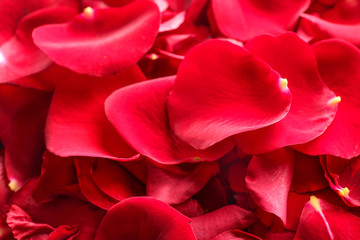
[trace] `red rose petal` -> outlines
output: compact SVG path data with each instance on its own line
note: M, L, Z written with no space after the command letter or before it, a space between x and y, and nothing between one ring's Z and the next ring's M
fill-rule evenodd
M116 73L135 64L141 58L144 53L150 49L158 32L160 21L160 15L158 7L152 1L135 1L120 8L90 9L88 13L85 11L68 23L62 24L42 26L34 30L33 35L35 44L49 56L53 61L74 71L80 73L85 73L90 75L101 76Z
M344 24L331 22L323 19L317 16L303 13L301 16L303 19L300 25L300 30L304 32L308 37L319 38L338 38L343 39L352 43L356 45L360 46L360 38L359 34L355 34L360 31L360 24Z
M348 212L345 211L341 208L331 204L323 200L313 197L313 199L306 203L304 208L302 212L300 221L294 240L307 240L330 239L336 239L347 240L360 239L360 218L357 217Z
M263 155L254 156L251 160L248 166L246 179L245 179L248 190L251 197L259 208L280 218L283 224L286 224L286 220L287 208L286 210L288 194L292 180L294 167L294 154L292 150L283 148Z
M300 151L312 155L321 155L328 154L348 159L355 157L360 155L360 131L358 119L360 115L360 98L359 94L360 88L360 50L348 43L338 40L322 41L312 46L317 59L319 67L319 71L324 81L335 94L341 97L341 101L338 105L338 110L333 121L324 133L312 141L308 143L294 147Z
M196 239L189 223L191 220L178 212L166 204L156 199L146 197L130 198L119 203L109 210L103 219L98 228L95 240L101 240L105 239L109 240L130 239L140 239L153 240L158 239L187 240L194 240Z
M84 156L127 159L133 157L136 153L118 134L106 117L104 111L104 103L106 98L115 90L126 85L144 80L144 77L138 68L134 67L123 71L117 75L101 78L92 77L69 72L61 82L57 85L50 108L45 132L46 136L46 143L48 150L61 157L74 156Z
M147 195L158 199L170 204L179 204L189 199L203 188L209 180L219 172L218 164L214 162L204 162L204 163L188 165L161 166L157 166L150 163L148 165L147 194Z
M212 212L208 213L201 216L192 218L191 225L194 231L197 240L207 240L212 238L223 232L235 229L244 229L254 223L256 219L254 214L251 212L234 205L229 205Z
M280 76L266 64L253 56L244 49L227 41L217 40L210 40L193 48L186 56L179 69L174 88L169 97L169 109L170 121L176 135L196 148L204 149L232 135L268 126L282 119L289 111L291 95L286 86L282 91L279 86Z
M197 150L176 137L169 127L168 118L166 110L166 102L169 92L173 85L174 77L166 77L168 78L158 79L136 84L117 90L106 100L105 107L106 114L108 118L122 136L140 153L162 164L173 164L185 162L197 162L202 161L215 160L223 155L232 149L233 145L231 141L225 141L206 150Z
M20 185L30 177L34 176L40 173L41 157L45 149L43 132L49 104L51 99L51 94L47 92L1 84L0 89L0 138L5 150L5 166L9 179L17 181Z
M246 43L245 47L253 54L269 64L274 69L284 78L288 79L288 85L292 95L291 107L289 112L284 119L268 127L260 129L255 131L237 135L236 140L239 147L245 152L253 154L259 154L287 146L307 142L322 134L333 120L338 106L329 106L328 102L336 96L323 82L318 73L316 59L310 46L293 33L287 33L277 37L263 36L253 39Z
M211 239L212 240L260 240L262 239L258 237L249 233L239 230L230 230L232 231L227 231L222 233Z
M243 0L232 1L212 0L211 3L216 23L219 29L225 36L237 39L241 41L246 41L258 35L266 33L277 34L294 28L300 13L304 12L308 7L311 1L309 0L284 1L280 0L269 0L265 2L261 1Z

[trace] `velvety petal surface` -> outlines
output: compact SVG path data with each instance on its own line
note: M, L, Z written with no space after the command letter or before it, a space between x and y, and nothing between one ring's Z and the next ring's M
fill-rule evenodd
M105 109L106 115L110 121L121 135L128 141L130 145L140 153L162 164L174 164L184 162L194 162L214 160L222 156L233 148L233 143L229 141L224 141L206 150L197 150L179 139L170 129L169 124L166 107L166 102L169 92L173 88L174 76L165 78L147 81L123 88L116 91L108 97L105 103Z
M262 239L258 237L247 232L246 232L239 230L230 230L232 231L227 231L222 233L211 239L212 240L260 240Z
M95 240L101 240L105 239L110 240L125 240L129 239L148 240L162 239L185 240L194 240L196 239L189 223L191 220L178 212L163 202L153 198L144 197L140 198L130 198L119 203L110 209L105 216L99 226Z
M335 94L341 97L341 101L338 105L338 110L333 121L324 133L312 141L303 145L296 146L296 149L311 155L319 155L328 154L348 159L355 157L360 155L360 131L358 119L360 115L360 108L359 110L360 100L359 94L360 88L360 50L348 43L338 40L326 40L313 45L313 50L316 56L321 76L324 81Z
M292 180L294 168L294 151L284 148L261 155L254 156L251 160L248 166L245 180L247 188L251 197L256 205L258 207L262 210L275 215L275 216L279 217L284 225L286 224L287 202L288 194Z
M44 142L44 126L51 97L51 93L31 89L18 87L9 85L1 84L0 87L0 140L4 147L5 155L5 167L9 179L17 181L20 185L30 177L34 176L40 173L42 155L45 149Z
M147 195L158 199L170 204L179 204L189 199L203 188L209 180L219 172L218 164L215 162L205 162L200 164L165 166L157 166L153 164L148 164L148 177L146 186L147 188Z
M292 95L291 107L289 112L284 119L268 127L254 131L236 135L236 141L239 147L245 152L253 154L260 154L286 146L307 142L322 134L333 120L337 110L337 105L328 104L330 100L336 97L334 93L328 88L322 80L317 69L317 63L313 52L310 46L299 38L296 34L291 33L287 33L276 37L266 35L255 38L246 43L245 48L249 50L254 55L266 62L279 73L282 78L286 78Z
M299 15L307 9L311 1L309 0L296 0L292 1L270 0L265 2L263 1L241 0L232 1L212 0L211 4L217 27L218 27L222 34L228 37L237 39L242 41L246 41L258 35L266 33L273 34L277 34L294 28L296 23L299 19Z
M299 225L294 240L309 240L328 239L332 239L351 240L360 238L360 218L357 217L337 206L331 204L323 200L313 197L313 199L306 203L302 212Z
M229 205L215 211L196 217L192 218L191 225L194 231L197 240L204 240L211 239L221 233L227 231L235 229L244 229L254 223L256 219L255 215L251 212L234 205Z
M53 96L50 108L45 131L46 144L49 151L61 157L74 156L82 156L105 157L126 159L133 157L136 153L118 134L105 115L104 108L105 99L115 90L124 86L144 80L144 77L138 68L134 67L123 71L116 75L100 78L77 74L70 71L57 86Z
M210 40L195 47L189 51L179 69L174 88L169 97L168 105L170 121L176 135L196 148L204 149L232 135L268 126L284 118L289 110L291 95L286 85L282 90L280 86L281 79L278 73L272 70L270 66L253 56L247 51L239 46L224 40Z
M49 56L53 61L74 71L80 73L85 73L90 75L101 76L116 73L135 64L141 58L144 53L150 49L158 32L160 21L160 14L157 5L150 1L136 1L119 8L112 8L96 9L88 8L69 22L64 24L50 25L40 27L34 30L33 35L35 44Z

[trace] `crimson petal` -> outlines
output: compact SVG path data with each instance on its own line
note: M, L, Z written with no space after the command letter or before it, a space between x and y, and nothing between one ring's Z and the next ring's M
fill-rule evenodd
M184 162L196 162L210 160L216 160L232 149L233 143L229 141L222 142L206 150L197 150L176 137L169 127L168 118L166 111L166 100L174 82L174 77L168 77L166 78L158 79L131 85L116 91L108 97L105 103L105 111L108 118L122 136L140 153L162 164L174 164Z
M239 147L245 152L253 154L260 154L286 146L308 142L323 133L333 120L337 109L337 105L330 105L329 101L337 96L325 85L320 76L317 69L317 63L313 52L310 46L304 42L295 34L291 33L287 33L276 37L266 35L253 39L246 43L245 47L253 54L269 64L274 69L284 78L288 79L288 85L292 95L291 109L284 119L273 125L255 131L237 135L236 140Z
M105 116L104 107L105 99L114 91L119 88L135 82L144 80L144 77L138 68L134 67L123 71L117 75L100 78L77 74L69 71L63 80L58 84L54 93L48 116L45 132L46 140L46 144L49 151L61 157L76 156L82 156L118 158L125 159L133 157L136 153L117 133Z
M256 204L260 209L279 217L284 225L286 224L287 206L287 200L290 187L292 181L294 166L294 154L292 150L283 148L275 151L253 157L250 162L247 169L246 184L250 195Z
M158 32L160 21L160 13L157 5L150 1L135 1L120 8L86 9L71 21L64 24L58 24L43 26L34 30L33 35L35 44L49 56L53 61L74 71L80 73L85 73L90 75L101 76L116 73L135 64L141 58L144 53L150 49Z
M139 197L135 198L129 198L119 203L110 209L108 211L99 226L97 232L95 239L100 240L106 239L109 240L125 240L129 239L148 240L162 239L185 240L194 240L196 239L189 223L190 219L181 214L166 204L153 198L143 197Z
M333 121L323 134L308 143L302 145L296 146L296 149L307 154L314 155L322 155L327 154L349 159L360 155L360 131L358 119L360 115L360 110L358 106L360 105L360 97L358 93L360 90L360 50L349 43L338 40L326 40L313 45L313 50L317 59L319 67L319 71L324 81L335 94L341 97L341 101L338 106L338 110Z
M196 148L204 149L232 135L268 126L284 118L289 110L291 95L285 85L283 89L279 85L282 81L279 75L265 63L251 55L248 51L239 46L223 40L210 40L193 48L186 56L179 69L174 88L169 97L168 105L170 121L176 135Z
M211 0L212 8L217 26L224 35L231 38L235 38L242 41L246 41L258 35L266 33L277 34L294 28L300 13L304 12L308 7L311 1L309 0L284 1L280 0L256 1L248 0L226 1L219 0Z

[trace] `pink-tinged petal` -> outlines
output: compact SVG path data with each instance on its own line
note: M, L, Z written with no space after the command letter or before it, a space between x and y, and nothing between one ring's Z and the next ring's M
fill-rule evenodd
M169 8L174 11L178 12L186 10L190 5L191 4L193 0L167 0L167 1L169 4Z
M19 191L14 194L9 204L10 205L17 205L29 215L34 222L47 224L56 229L62 225L67 225L73 227L80 226L77 239L82 240L94 239L95 233L98 225L106 212L87 202L82 201L76 198L62 197L58 197L53 201L45 203L37 203L31 196L33 188L36 183L36 179L32 179L25 184Z
M331 187L343 200L346 204L352 207L360 207L360 187L359 183L360 179L360 157L356 157L349 160L336 157L328 155L322 161L323 166L328 180Z
M324 133L312 141L302 145L296 146L296 149L310 155L322 155L327 154L349 159L360 155L360 131L358 119L360 115L360 110L358 106L360 105L360 97L358 93L360 90L360 50L348 43L338 40L326 40L313 45L313 50L317 59L320 73L323 80L336 95L340 97L337 101L338 102L338 110L333 121Z
M308 38L314 38L315 40L319 39L330 38L339 38L350 42L356 45L360 46L360 38L359 34L355 34L360 31L360 23L354 24L345 24L337 23L325 20L317 16L304 13L300 16L304 19L301 22L299 31L303 34Z
M108 118L117 130L130 144L135 149L140 153L162 164L173 164L185 162L197 162L202 161L215 160L222 156L233 148L233 144L230 140L226 140L206 150L197 150L186 143L177 138L170 129L168 119L166 108L166 100L174 82L174 76L165 78L144 82L125 87L116 91L108 97L105 103L105 111Z
M9 180L13 180L21 186L24 181L40 173L42 156L45 149L44 140L44 127L48 109L51 98L51 94L47 92L1 84L0 87L0 139L4 147L5 155L5 167Z
M191 220L178 212L163 202L149 197L128 198L109 209L99 226L95 239L100 240L106 239L109 240L135 239L144 240L167 239L180 240L194 240L196 239L189 223Z
M266 62L281 75L282 78L286 78L292 95L291 107L289 112L284 119L268 127L236 136L236 140L239 147L245 152L253 154L259 154L263 153L287 146L307 142L322 134L333 120L337 110L337 105L328 104L330 100L336 97L334 93L324 84L318 72L316 59L310 46L299 38L296 34L291 33L287 33L276 37L265 35L251 40L245 44L245 48L249 50L252 54Z
M235 229L244 229L248 227L255 222L256 218L254 214L251 212L234 205L229 205L215 211L205 214L201 216L192 218L191 225L194 231L197 240L207 240L212 238L223 232Z
M300 221L294 240L308 240L329 239L333 240L337 239L346 240L360 239L360 218L357 217L337 206L331 204L325 201L312 196L309 202L306 203L302 212Z
M46 151L43 156L42 171L41 175L38 180L36 186L34 187L32 195L35 200L39 202L43 202L52 200L58 195L77 196L80 191L78 184L77 177L76 169L72 158L62 158L52 154L50 152Z
M47 8L38 10L27 15L21 19L18 23L16 31L13 37L9 39L3 44L0 47L0 82L5 82L9 81L38 72L43 70L51 64L51 60L39 49L34 45L31 34L33 29L44 24L59 23L65 22L72 18L76 13L75 9L59 7L54 7L52 8Z
M46 140L46 144L49 151L61 157L76 156L82 156L118 158L125 159L133 157L136 153L118 134L105 115L104 108L105 99L115 90L127 85L144 80L144 77L138 68L134 67L123 71L119 74L102 78L92 77L69 72L61 82L57 86L53 96L50 108L45 131Z
M288 194L292 180L294 168L294 151L284 148L275 151L253 157L250 162L247 169L246 184L250 195L257 207L264 211L274 215L281 219L284 226L286 224L287 202Z
M222 233L211 239L212 240L260 240L262 239L258 237L247 232L246 232L239 230L236 229L236 230L227 231Z
M35 44L42 50L55 62L76 72L97 76L113 74L133 65L150 49L158 32L160 21L160 15L158 7L152 1L136 1L120 8L111 8L97 9L87 8L68 23L43 26L34 30L33 35Z
M308 7L311 1L307 0L284 1L278 0L270 0L265 2L261 1L243 0L232 1L212 0L211 2L216 24L221 33L228 37L237 39L242 41L246 41L258 35L266 33L273 34L277 34L288 30L292 30L295 26L300 14L304 12Z
M277 72L273 71L270 66L253 56L243 48L228 41L218 40L210 40L195 47L189 51L179 69L174 88L169 97L168 105L170 121L176 135L196 148L204 149L232 135L268 126L284 118L289 110L291 97L289 89L283 84L284 88L279 87L283 81Z
M147 190L147 195L158 199L170 204L178 204L187 200L200 191L205 186L207 182L219 172L219 168L217 162L203 162L205 163L193 164L173 165L169 166L165 165L157 165L150 163L148 165L148 177L146 186Z
M320 190L325 188L329 186L324 175L324 171L321 166L319 156L311 156L303 154L299 152L295 152L295 159L294 174L293 179L291 185L290 191L293 191L297 193L301 193L312 192Z

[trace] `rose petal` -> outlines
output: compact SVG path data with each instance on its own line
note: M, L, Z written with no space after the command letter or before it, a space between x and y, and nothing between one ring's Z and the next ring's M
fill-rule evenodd
M300 13L304 12L309 6L311 1L307 0L285 1L277 0L259 1L243 0L233 1L212 0L211 3L216 23L221 32L228 37L237 39L241 41L246 41L258 35L266 33L277 34L294 28Z
M283 148L275 151L253 157L250 162L247 169L246 184L251 197L259 208L280 218L283 224L286 225L286 220L287 208L286 210L288 194L292 180L294 167L294 153L292 150Z
M203 188L207 182L219 172L218 164L213 162L204 162L204 163L188 165L160 166L149 163L148 166L148 177L146 186L147 188L147 195L158 199L170 204L179 204L189 199Z
M179 240L181 239L192 240L196 239L189 223L190 219L184 216L166 204L156 199L146 197L129 198L119 203L109 210L103 219L97 231L95 240L101 240L105 239L109 240L128 239L144 239L142 240L169 239Z
M324 81L335 94L341 97L341 101L338 106L338 110L332 123L322 135L310 142L302 145L294 147L300 151L310 155L321 155L328 154L348 159L355 157L360 155L360 130L357 118L360 114L359 103L360 105L360 98L358 93L360 90L360 50L348 43L338 40L328 40L313 45L313 50L317 59L319 67L319 71Z
M173 164L185 162L197 162L202 161L215 160L231 150L233 146L232 142L226 141L206 150L197 150L176 137L169 127L168 118L166 110L166 102L169 92L173 85L174 77L166 77L168 78L158 79L136 84L117 90L106 100L105 107L105 111L108 118L121 135L130 143L130 145L140 153L162 164Z
M230 230L232 231L227 231L222 233L211 239L212 240L260 240L262 239L258 237L249 233L239 230Z
M50 108L45 133L46 139L46 143L48 150L57 155L62 157L75 156L84 156L127 159L133 157L136 153L117 133L106 117L104 111L104 104L105 100L114 90L132 83L145 80L138 68L134 67L126 70L116 75L103 78L99 78L81 75L71 72L67 74L65 79L58 84L55 91Z
M244 49L227 41L217 40L210 40L193 48L186 56L179 69L174 88L169 97L169 109L170 121L176 135L196 148L204 149L232 135L268 126L282 119L289 111L291 95L288 89L281 90L279 86L280 76L266 64L253 56Z
M40 27L34 30L33 35L35 44L49 56L53 61L74 71L80 73L85 73L90 75L101 76L116 73L135 64L152 45L158 32L160 21L160 15L158 7L152 1L135 1L120 8L91 9L89 14L85 11L66 24L49 25Z
M251 224L255 222L255 215L251 212L234 205L229 205L212 212L208 213L201 216L192 218L191 225L194 231L197 240L205 240L210 239L214 237L223 232L235 229L244 229L251 225Z
M288 79L288 85L292 95L291 109L284 119L268 127L260 129L255 131L237 135L236 140L237 144L244 152L254 154L259 154L287 146L307 142L322 134L333 120L337 109L337 105L329 106L328 102L336 96L323 82L318 73L316 60L313 52L310 46L293 33L287 33L277 37L263 36L253 39L246 43L245 47L253 54L269 64L274 69L284 78Z
M323 200L313 197L305 206L302 212L300 221L294 240L301 240L336 239L347 240L360 239L360 218L345 211L341 208L331 204Z

